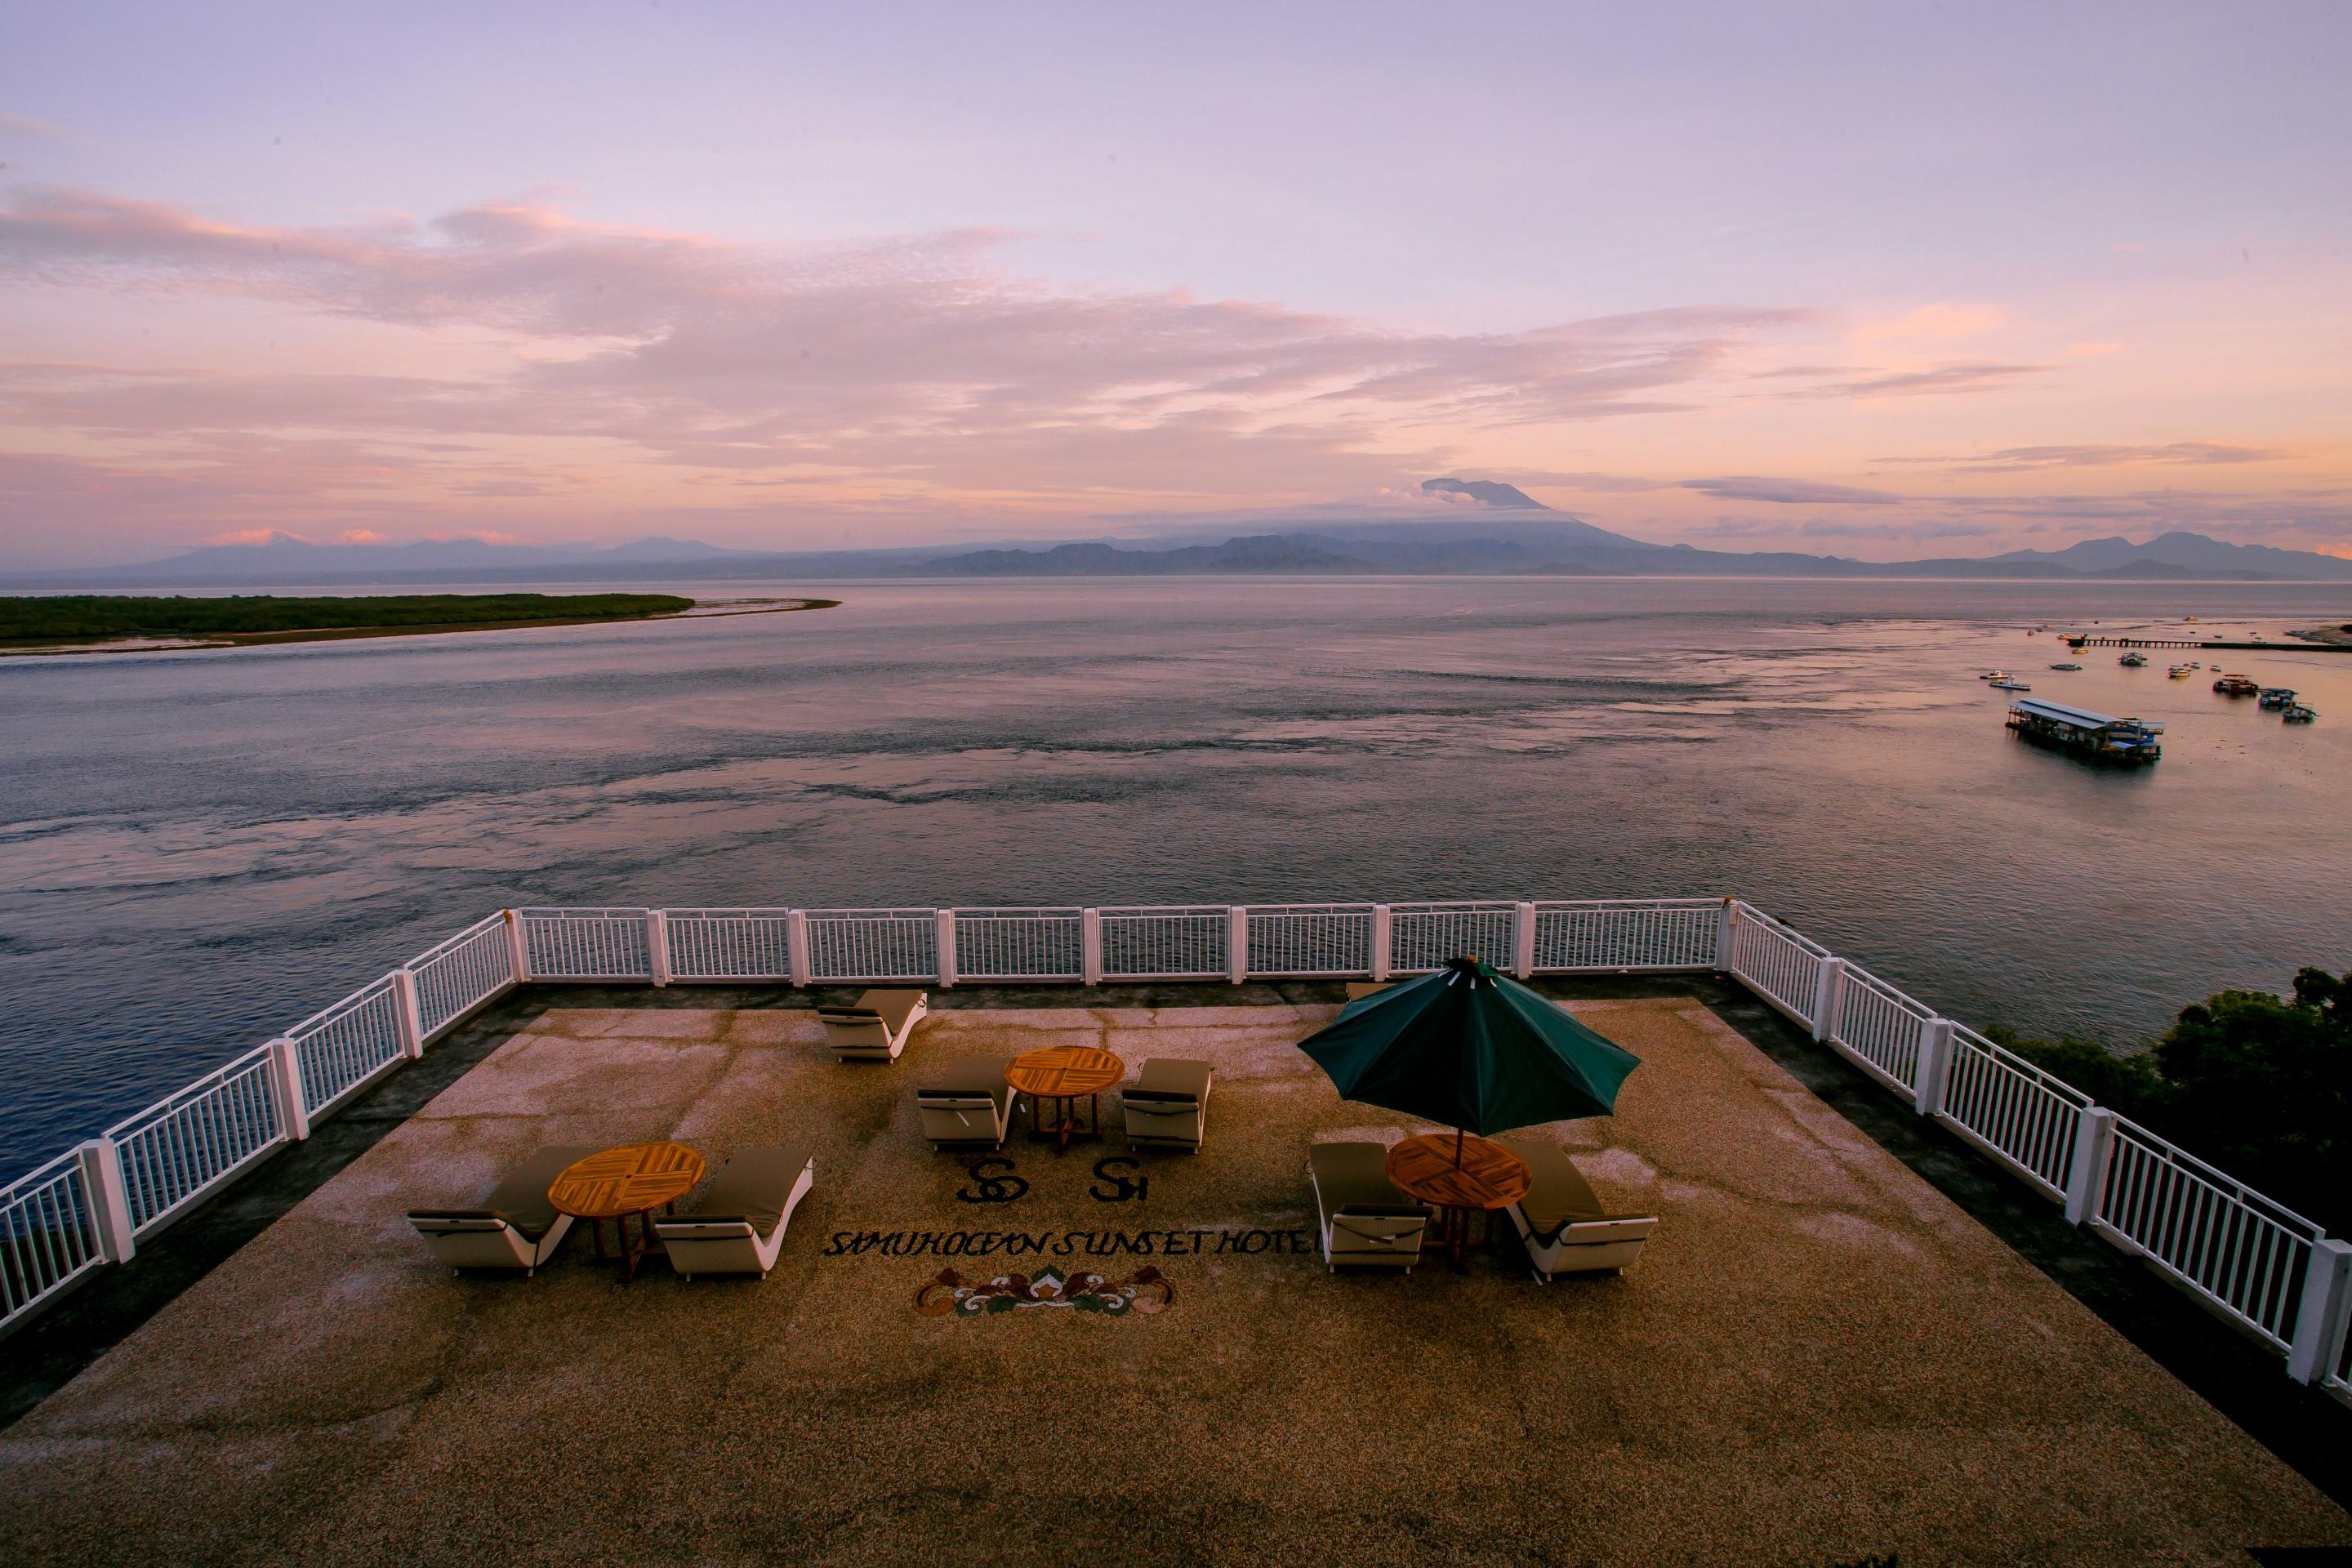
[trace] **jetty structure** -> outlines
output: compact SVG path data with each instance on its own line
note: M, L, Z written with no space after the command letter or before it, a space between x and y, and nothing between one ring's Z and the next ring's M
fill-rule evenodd
M2140 721L2136 717L2117 717L2041 699L2020 699L2010 707L2007 726L2021 739L2101 763L2134 767L2159 760L2163 723Z
M2242 1561L2247 1550L2352 1546L2352 1245L1740 898L947 908L516 908L495 912L0 1191L0 1462L8 1562L957 1561L1096 1562L1139 1550L1171 1561L1521 1561L1748 1563ZM1339 1095L1296 1045L1335 1019L1348 989L1438 971L1476 953L1642 1058L1610 1115L1533 1131L1610 1215L1657 1216L1633 1267L1538 1283L1510 1215L1463 1266L1335 1275L1311 1150L1403 1142L1427 1128ZM633 1281L577 1233L509 1272L441 1268L412 1210L497 1230L532 1223L483 1195L584 1149L679 1151L719 1188L761 1161L814 1177L760 1228L763 1274L688 1279L650 1252ZM1041 1049L1118 1064L1147 1103L1152 1062L1195 1068L1197 1141L1171 1151L1121 1136L1118 1109L1064 1153L987 1106L1007 1060ZM900 1055L840 1063L826 1031L868 985L921 990ZM926 1138L940 1097L978 1100L994 1142L943 1153ZM753 1226L688 1194L656 1228Z

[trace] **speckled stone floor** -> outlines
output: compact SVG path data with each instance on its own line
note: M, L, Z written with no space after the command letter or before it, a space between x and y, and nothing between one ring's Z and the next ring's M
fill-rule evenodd
M1580 1016L1643 1057L1612 1118L1550 1129L1613 1205L1664 1215L1658 1238L1627 1276L1538 1285L1496 1257L1402 1277L1329 1277L1310 1253L1309 1142L1419 1130L1339 1099L1292 1043L1333 1015L1328 1006L940 1013L894 1067L834 1065L807 1013L619 1010L548 1013L0 1437L0 1560L10 1563L1000 1562L1698 1563L2246 1563L2249 1545L2352 1544L2352 1520L1693 1001L1577 1003ZM541 1144L675 1137L711 1153L783 1138L814 1141L819 1177L766 1281L678 1280L658 1263L625 1288L578 1236L538 1279L456 1278L436 1268L402 1211L477 1199L501 1168ZM924 1060L1061 1043L1215 1062L1206 1152L1129 1154L1118 1132L1065 1156L1017 1138L982 1176L920 1142L911 1097ZM1124 1279L1157 1268L1171 1298L1157 1313L1039 1307L973 1317L924 1315L917 1295L937 1274L1049 1267ZM970 1258L973 1236L1040 1237L1015 1263Z

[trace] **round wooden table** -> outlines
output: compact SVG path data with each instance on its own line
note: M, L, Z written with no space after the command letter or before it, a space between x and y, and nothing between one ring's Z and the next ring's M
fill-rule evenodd
M1066 1151L1073 1137L1099 1137L1098 1093L1121 1082L1126 1070L1121 1058L1103 1049L1074 1047L1046 1048L1025 1053L1006 1065L1006 1081L1015 1090L1029 1095L1032 1104L1032 1138L1056 1140L1056 1153ZM1050 1128L1042 1123L1042 1106L1047 1100L1057 1102L1057 1122ZM1076 1102L1082 1098L1088 1101L1090 1127L1082 1128L1076 1116Z
M1406 1139L1390 1148L1385 1163L1391 1180L1408 1195L1439 1210L1438 1242L1448 1248L1456 1269L1462 1268L1473 1214L1487 1215L1484 1245L1493 1242L1493 1214L1522 1199L1532 1186L1532 1173L1526 1163L1497 1143L1475 1136L1464 1136L1459 1142L1460 1164L1456 1164L1456 1135L1433 1133Z
M556 1211L590 1222L598 1258L606 1258L601 1224L608 1218L615 1222L625 1281L634 1279L638 1259L652 1249L651 1216L654 1210L670 1207L702 1178L706 1167L703 1156L685 1145L667 1142L624 1144L586 1157L567 1167L550 1186L548 1197ZM631 1248L627 1221L634 1215L640 1219L640 1246Z

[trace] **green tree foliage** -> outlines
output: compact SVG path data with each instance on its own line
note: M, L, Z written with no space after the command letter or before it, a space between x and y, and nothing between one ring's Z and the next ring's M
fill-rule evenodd
M2236 1178L2325 1225L2336 1235L2352 1231L2352 977L2307 967L2298 973L2290 998L2259 992L2224 991L2183 1009L2174 1025L2150 1047L2121 1054L2083 1038L2028 1039L2000 1028L1990 1032L1999 1042Z
M64 641L128 637L226 635L319 630L406 628L634 617L678 612L691 607L693 600L670 595L614 594L559 595L520 594L284 597L270 595L182 596L83 595L0 597L0 641Z

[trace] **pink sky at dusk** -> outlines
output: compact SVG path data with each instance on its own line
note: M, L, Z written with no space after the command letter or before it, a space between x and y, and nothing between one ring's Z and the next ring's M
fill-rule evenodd
M1867 6L1799 8L1764 23L1739 7L1495 9L1459 18L1399 7L1163 12L880 8L854 22L727 6L425 7L360 18L282 7L26 15L0 65L0 569L138 560L239 534L615 542L656 532L773 550L1119 534L1175 513L1213 524L1337 506L1397 515L1433 474L1502 479L1595 524L1657 541L1864 556L1968 554L2184 527L2233 541L2352 551L2352 115L2338 87L2352 15L2333 5L1981 10L1937 19Z

